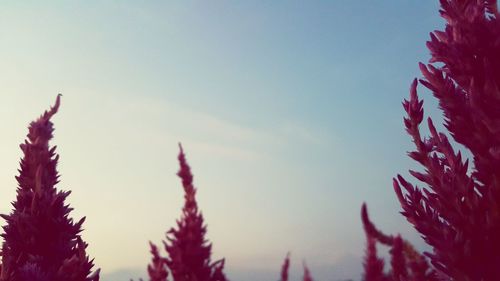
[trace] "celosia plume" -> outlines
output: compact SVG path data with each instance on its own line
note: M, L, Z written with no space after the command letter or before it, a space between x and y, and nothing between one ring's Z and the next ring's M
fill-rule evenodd
M394 281L404 281L408 280L408 271L406 263L406 258L404 254L404 247L403 240L400 235L399 235L394 238L392 247L390 251L391 259L391 276Z
M150 243L150 251L152 255L152 258L151 262L147 267L147 271L150 278L150 281L167 281L168 274L167 267L167 260L164 258L160 256L157 246L151 242Z
M416 79L411 85L410 98L403 103L407 116L404 121L406 128L417 148L408 155L425 167L423 172L409 171L415 178L425 185L421 189L399 176L394 181L394 187L406 217L422 235L433 251L427 254L436 268L455 280L497 280L500 275L500 175L500 66L500 24L496 1L478 0L441 0L441 15L447 22L445 31L431 32L431 39L427 44L432 56L430 63L441 63L441 66L419 64L424 78L419 82L432 91L444 113L446 128L455 141L469 150L473 157L472 173L469 173L469 160L463 160L461 152L456 152L445 134L437 131L431 119L426 120L431 136L422 138L419 127L423 119L423 101L418 98Z
M304 269L303 277L303 281L313 281L312 275L311 275L310 271L305 262L303 264L303 271Z
M211 263L211 245L205 240L206 229L202 214L199 212L197 203L195 198L196 190L193 185L193 177L181 145L179 145L180 151L178 158L180 166L180 169L177 175L181 178L185 194L184 196L185 200L181 219L177 221L177 228L172 228L168 232L167 238L168 242L164 242L168 257L166 261L172 275L174 281L225 281L226 278L223 272L224 262L223 260Z
M379 258L377 255L376 242L375 238L371 237L367 234L367 245L364 263L364 270L363 281L382 281L389 280L387 276L385 275L384 270L384 263L383 259Z
M373 280L404 281L439 281L437 272L430 267L425 257L416 251L412 245L407 241L402 239L400 235L394 236L385 234L378 230L369 219L367 208L363 203L361 214L363 225L367 239L367 247L365 255L365 259L364 268L365 266L364 277L365 281ZM383 272L384 262L382 259L377 257L376 246L377 242L390 247L391 263L390 275Z
M92 274L93 261L88 258L85 250L88 245L81 240L80 233L85 217L75 223L68 216L72 209L64 202L70 191L59 191L54 187L59 181L59 176L56 169L58 156L55 152L55 147L49 147L49 142L53 136L53 123L49 120L58 110L60 103L60 94L54 106L43 114L40 118L30 124L26 142L20 145L23 153L19 174L16 178L18 183L16 200L12 204L14 208L9 215L2 215L6 222L2 236L4 240L2 248L2 268L0 276L1 281L97 281L99 277L99 270Z
M473 157L473 167L469 171L469 160L463 160L461 152L456 152L445 134L437 131L431 119L426 120L431 135L426 138L421 136L420 127L424 117L423 104L417 94L418 80L414 80L411 86L409 99L402 102L407 115L403 122L417 149L408 155L423 166L424 171L409 171L423 186L418 188L399 175L394 180L394 189L403 209L402 213L432 248L432 253L426 253L436 270L434 275L446 280L479 281L499 280L500 272L500 168L500 73L500 20L496 0L441 0L441 16L447 21L445 30L431 32L431 39L427 44L432 56L428 65L419 64L424 78L419 82L432 91L444 113L444 125L454 140L470 151ZM414 256L404 240L384 235L364 219L365 230L368 236L391 247L393 279L399 280L429 280L425 272L428 267L426 259L419 254Z
M280 281L288 281L289 272L290 260L290 253L287 253L287 254L283 263L281 270L281 276Z
M213 271L211 279L213 281L228 281L228 280L225 275L224 272L225 259L220 259L212 264Z

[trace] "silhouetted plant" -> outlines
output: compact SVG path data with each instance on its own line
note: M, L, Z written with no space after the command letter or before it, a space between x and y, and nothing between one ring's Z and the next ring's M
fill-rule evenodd
M395 280L416 281L431 281L440 280L438 273L429 265L425 257L415 250L413 246L408 241L404 240L399 236L386 235L376 228L370 220L368 216L368 212L365 204L363 204L361 215L363 224L367 239L367 246L365 256L363 280L367 281L376 280L384 280L391 281ZM376 246L377 242L386 246L390 247L391 263L391 268L388 273L384 273L384 261L377 256Z
M280 281L288 281L289 272L290 260L290 253L287 253L287 254L281 268L280 279Z
M147 266L147 271L150 278L150 281L167 281L168 274L167 267L167 260L164 258L160 256L157 246L151 242L150 241L150 246L151 250L150 251L152 255L152 259L151 263Z
M310 271L305 262L303 264L303 272L304 270L303 277L303 281L313 281L312 275L311 275Z
M376 241L374 238L367 234L367 246L365 259L364 264L365 271L363 277L365 281L379 281L388 280L384 272L384 263L383 259L382 259L377 256Z
M417 79L412 83L409 100L405 100L403 105L407 115L403 122L417 149L408 155L423 166L424 172L409 171L425 187L417 187L398 175L394 182L394 188L403 209L402 213L432 248L432 252L426 254L436 271L434 276L447 280L476 281L498 280L500 271L500 162L500 23L496 0L441 0L441 16L447 21L445 30L431 32L431 39L427 44L432 56L429 65L419 64L424 78L419 81L431 91L438 100L445 117L445 127L455 141L469 150L472 155L472 168L469 172L469 160L463 161L461 152L456 152L445 134L437 131L431 119L427 120L430 136L423 139L419 127L423 119L423 102L417 96ZM410 260L403 241L403 255L406 260L397 260L397 256L401 257L401 240L390 236L382 236L367 231L368 235L392 248L394 280L403 280L410 271L422 273L426 263L424 258ZM414 276L412 280L429 280L422 276ZM410 268L404 271L402 267Z
M495 281L500 277L500 17L495 0L440 0L442 17L447 21L445 31L434 31L427 45L431 53L430 64L419 64L424 79L412 81L409 99L402 102L406 113L404 124L417 149L408 155L424 167L422 172L410 170L410 174L425 186L419 187L409 182L399 174L393 181L393 187L403 209L402 213L431 247L433 251L421 254L408 242L399 235L387 235L377 229L369 219L366 204L362 206L361 215L366 237L366 245L363 280L368 281ZM60 99L58 95L55 105L30 125L27 139L21 146L23 156L19 172L17 194L11 214L1 216L7 221L4 227L0 281L99 281L99 270L92 273L93 262L86 254L87 245L81 238L80 233L85 217L75 223L68 217L72 209L64 203L70 192L59 191L54 187L60 180L56 168L59 155L48 145L53 136L53 125L50 119L59 109ZM192 173L179 144L180 176L184 190L184 206L176 227L169 230L164 245L168 257L162 257L156 245L150 243L152 259L147 268L150 281L167 281L170 271L173 281L227 281L224 271L225 259L211 262L211 246L205 238L207 229L196 201ZM456 143L463 145L472 154L472 165L453 147L446 134L437 131L431 119L427 120L430 136L422 137L420 127L424 117L423 104L417 93L418 81L432 92L444 113L444 126ZM384 260L377 256L377 243L389 247L390 270L384 271ZM290 254L287 254L281 269L280 281L289 281ZM304 264L303 281L313 281L308 267Z
M195 196L196 190L193 184L193 176L187 162L181 145L179 144L180 151L178 157L180 169L177 175L181 178L184 191L185 202L182 211L181 219L177 221L177 228L171 228L167 233L167 241L163 242L168 256L165 258L161 258L158 253L156 246L151 243L153 257L151 263L148 267L148 271L151 281L163 281L167 279L167 273L163 267L163 263L166 264L173 278L173 281L226 281L227 279L223 271L225 263L223 259L211 263L211 246L205 238L206 230L206 226L202 215L198 208Z
M65 204L65 200L71 191L59 191L54 187L59 181L59 176L56 169L58 156L55 152L56 147L49 148L49 142L53 136L53 123L49 120L58 110L60 103L60 94L54 106L35 121L30 124L26 142L20 145L24 155L21 161L21 166L17 178L18 184L16 200L12 204L14 208L9 215L1 215L7 222L3 228L2 265L0 280L5 281L95 281L99 280L99 270L91 274L94 260L89 260L85 250L87 246L80 237L81 227L85 218L80 219L76 224L68 216L72 208Z

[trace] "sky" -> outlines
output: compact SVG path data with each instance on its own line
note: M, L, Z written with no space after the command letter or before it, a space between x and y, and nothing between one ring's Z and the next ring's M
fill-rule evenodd
M400 209L392 187L392 177L417 166L405 154L413 147L404 130L402 102L414 77L420 77L418 61L427 62L430 57L425 45L431 31L444 28L438 13L438 1L347 1L90 1L3 1L0 13L0 128L2 135L0 150L0 212L9 213L17 185L15 179L21 155L19 147L27 132L27 125L53 103L58 92L63 94L60 111L53 119L56 130L52 145L57 145L61 178L58 188L73 191L66 201L74 208L72 218L87 217L82 235L89 244L88 252L103 273L102 281L126 280L145 276L145 267L149 260L148 240L159 244L179 217L183 201L181 184L176 175L178 142L182 142L194 174L198 201L208 227L207 237L213 244L213 259L226 257L226 271L230 280L278 279L280 266L287 252L291 252L292 280L300 278L302 261L306 261L316 280L332 281L347 278L359 279L365 242L359 214L362 202L367 202L371 217L380 228L389 233L401 233L421 249L425 249L425 244L399 213ZM421 88L426 110L439 123L441 115L430 93Z

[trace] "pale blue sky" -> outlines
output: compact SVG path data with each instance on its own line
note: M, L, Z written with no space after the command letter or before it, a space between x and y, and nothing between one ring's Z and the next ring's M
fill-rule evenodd
M226 257L227 272L232 280L250 280L252 275L277 279L281 262L287 251L292 251L292 270L298 278L302 259L306 260L317 280L359 276L359 262L364 250L364 237L359 217L360 206L365 200L377 225L389 232L401 232L421 247L422 243L400 215L391 182L393 176L415 166L405 155L412 145L403 128L401 101L407 96L410 80L419 75L417 62L429 59L425 44L429 32L444 25L438 14L437 1L331 1L181 1L164 3L159 1L29 1L4 3L0 13L0 113L2 137L0 152L0 211L8 212L15 193L15 177L21 155L18 145L25 137L27 124L52 104L58 92L63 92L62 107L54 119L56 130L54 142L60 154L61 188L74 191L67 201L75 208L72 217L87 216L83 237L89 244L89 253L106 274L124 270L131 274L144 268L149 258L147 240L159 242L180 215L183 191L177 178L177 141L183 143L195 176L199 202L208 225L208 238L213 242L214 258ZM422 90L429 113L439 116L432 97Z

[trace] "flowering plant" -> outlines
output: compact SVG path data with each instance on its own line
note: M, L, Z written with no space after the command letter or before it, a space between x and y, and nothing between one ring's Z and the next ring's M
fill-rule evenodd
M202 214L198 211L198 205L195 198L196 190L193 184L193 176L190 168L186 160L182 146L179 145L180 151L178 157L180 169L177 174L181 179L185 194L184 196L185 202L182 212L182 217L177 222L177 228L171 228L167 233L167 241L163 241L168 257L162 258L158 253L157 247L151 242L152 262L148 267L148 271L151 281L166 281L168 274L166 268L168 267L174 281L227 281L226 277L223 271L224 265L224 259L213 262L211 262L211 244L208 244L205 238L206 228Z
M441 6L440 14L447 21L445 31L434 31L427 45L431 53L430 64L419 64L424 78L418 81L432 92L444 114L444 125L453 139L467 149L472 154L472 164L469 168L469 160L464 160L460 151L456 152L446 134L437 131L431 118L426 119L431 136L423 138L419 129L423 119L423 102L417 95L417 80L413 81L410 91L410 98L402 103L407 115L403 123L417 148L408 155L424 167L424 172L410 170L410 174L425 186L418 187L399 175L394 179L394 189L403 209L402 213L432 248L432 252L424 253L425 257L418 254L402 238L382 234L369 222L365 205L362 209L363 221L368 238L367 255L365 261L365 280L432 280L438 279L467 281L484 280L497 280L500 275L500 193L500 95L500 18L495 0L440 0ZM391 246L392 274L386 276L382 271L382 262L376 256L374 242L378 242ZM417 271L412 265L412 261L420 264ZM432 264L432 269L426 264L427 258ZM416 274L410 277L410 271Z
M27 139L20 147L24 155L21 161L21 167L17 178L18 184L16 200L12 204L14 208L10 214L1 216L8 222L3 228L2 263L1 267L0 280L5 281L99 281L99 270L91 274L93 263L86 254L85 250L87 245L81 238L80 233L85 217L75 223L68 216L72 209L64 202L71 191L59 191L54 187L59 181L59 176L56 168L59 155L55 154L56 147L49 147L49 142L53 136L53 125L50 119L58 110L60 103L60 94L54 106L35 121L30 124Z

